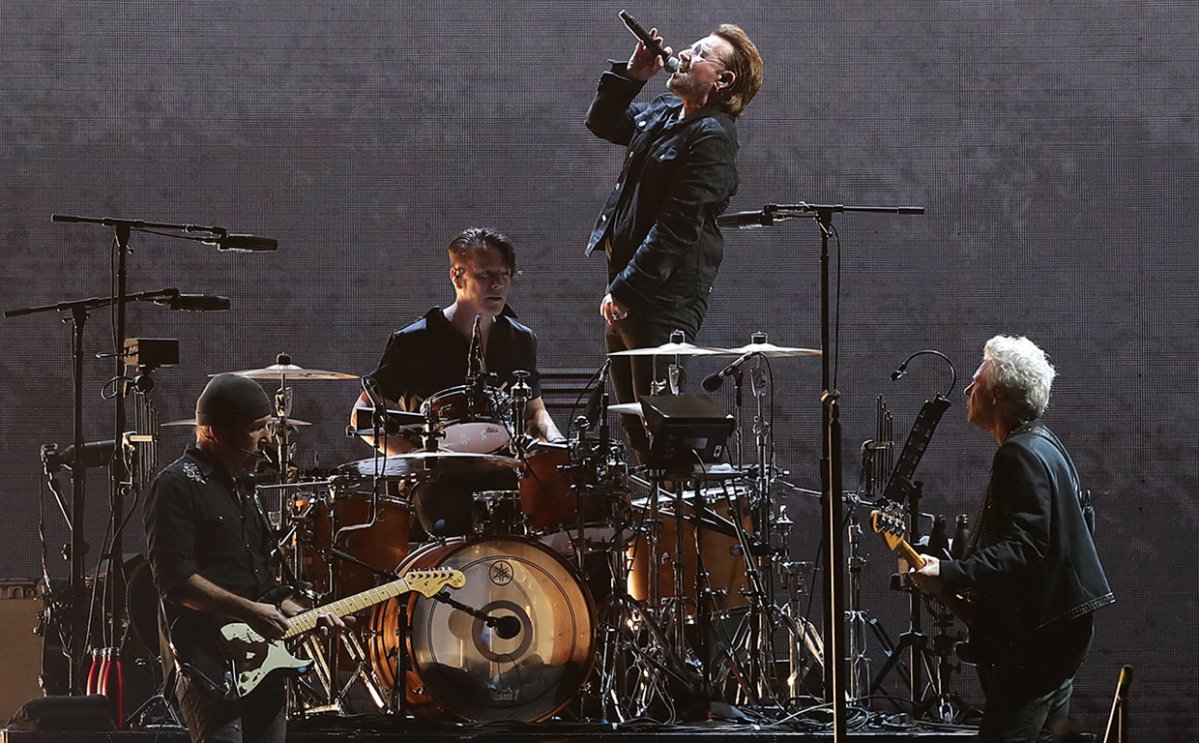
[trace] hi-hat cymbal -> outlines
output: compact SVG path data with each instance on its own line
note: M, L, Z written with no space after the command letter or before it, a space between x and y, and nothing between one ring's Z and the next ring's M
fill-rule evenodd
M689 343L668 343L659 346L631 349L607 354L612 357L633 356L693 356L728 355L728 351L721 349L700 347Z
M320 380L339 380L358 379L358 375L326 370L308 369L289 363L278 363L262 368L228 372L236 375L254 379ZM214 377L218 374L210 374L209 377Z
M749 353L756 353L766 357L774 358L783 357L821 356L821 352L819 349L788 347L779 346L769 342L751 343L740 347L727 349L726 353L732 355L741 355Z
M521 465L517 458L488 454L466 453L442 450L432 451L417 450L403 454L369 458L346 463L339 468L348 473L366 477L403 478L424 473L434 468L441 473L451 475L484 474L516 469Z
M173 427L193 427L197 425L196 418L190 418L171 421L159 424L160 428ZM313 425L309 422L292 418L287 418L288 425L303 426L308 426ZM281 419L272 415L270 422L277 425Z

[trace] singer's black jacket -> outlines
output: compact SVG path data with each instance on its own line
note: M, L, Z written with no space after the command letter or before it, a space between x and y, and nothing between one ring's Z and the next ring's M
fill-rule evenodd
M144 511L149 557L154 580L163 603L169 638L183 668L200 687L219 696L231 692L229 669L218 646L218 627L231 620L208 615L185 607L179 601L181 587L196 573L225 590L247 599L257 600L277 585L272 557L273 543L265 517L248 486L239 487L218 463L193 444L180 458L164 469L153 481Z
M670 310L699 302L704 309L722 259L723 240L715 219L726 209L739 184L736 163L738 148L735 118L712 105L681 119L682 102L671 93L660 96L647 103L632 103L644 84L626 76L626 63L613 61L611 70L603 74L584 123L596 136L628 148L620 177L595 224L586 251L605 250L608 259L609 291L616 300L629 308Z

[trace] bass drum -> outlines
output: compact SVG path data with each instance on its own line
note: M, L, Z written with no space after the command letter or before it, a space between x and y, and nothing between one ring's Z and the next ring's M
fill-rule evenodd
M591 596L560 557L538 543L506 536L469 541L458 539L429 544L410 555L397 570L398 575L410 569L455 568L466 574L466 586L447 594L456 601L501 620L501 627L489 628L484 621L436 600L421 598L414 594L376 606L371 615L370 655L373 668L388 690L395 686L398 611L406 611L409 630L409 665L406 676L407 700L417 715L451 717L474 722L505 720L536 722L550 717L572 701L592 669L596 627Z

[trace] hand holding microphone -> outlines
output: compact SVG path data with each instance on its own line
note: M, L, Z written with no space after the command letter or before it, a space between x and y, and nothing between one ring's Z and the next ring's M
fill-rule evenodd
M677 71L679 64L678 58L674 56L671 48L663 45L663 39L654 28L647 32L627 11L621 10L619 16L631 33L638 38L638 43L628 61L627 70L629 76L642 81L648 80L664 67L672 72Z

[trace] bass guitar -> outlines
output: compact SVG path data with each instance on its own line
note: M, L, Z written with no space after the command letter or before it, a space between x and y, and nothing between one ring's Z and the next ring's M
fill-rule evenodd
M226 624L220 628L220 643L226 659L232 664L237 692L243 696L250 693L272 672L282 669L303 673L311 661L295 657L286 648L284 642L316 629L319 616L327 614L344 617L414 590L429 598L444 588L462 588L467 582L462 571L446 568L429 570L412 570L399 579L314 609L303 612L288 619L289 626L282 639L273 641L265 639L245 623L238 622Z
M905 538L906 527L902 513L889 509L878 509L871 512L870 516L871 526L874 532L881 535L889 548L902 556L913 569L920 570L928 563ZM943 605L968 626L971 622L973 614L971 604L967 600L957 596L946 594L938 594L930 597Z

